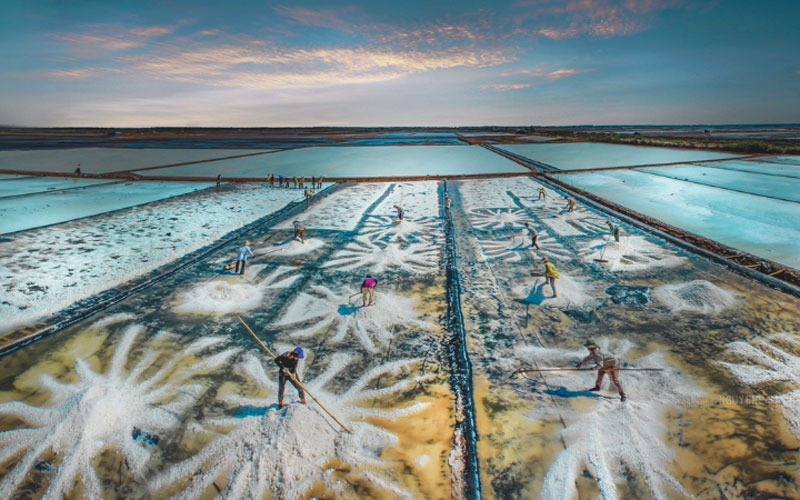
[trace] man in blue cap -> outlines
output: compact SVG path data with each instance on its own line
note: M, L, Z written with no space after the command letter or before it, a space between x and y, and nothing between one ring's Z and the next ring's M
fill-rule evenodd
M289 377L288 373L291 373L295 379L299 380L296 370L299 360L304 358L304 352L301 347L297 347L291 351L287 351L275 358L275 362L278 366L280 370L279 375L278 406L280 410L283 406L283 399L285 384L288 379L298 392L301 404L306 404L306 398L303 390L293 379Z

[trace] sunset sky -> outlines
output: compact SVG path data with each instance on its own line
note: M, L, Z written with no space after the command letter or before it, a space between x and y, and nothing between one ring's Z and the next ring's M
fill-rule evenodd
M491 2L469 0L457 2L417 1L256 2L80 1L5 0L0 5L0 124L35 126L260 126L520 125L799 122L800 118L800 1L579 0L575 1L527 0Z

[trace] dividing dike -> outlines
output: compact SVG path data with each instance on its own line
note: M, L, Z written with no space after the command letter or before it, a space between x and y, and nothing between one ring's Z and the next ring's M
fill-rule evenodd
M443 201L444 195L448 194L446 180L441 184L440 211L444 220L445 234L444 259L446 271L447 309L447 329L450 334L450 340L447 346L447 354L451 371L451 384L455 399L455 412L456 422L454 434L454 447L451 452L450 463L453 480L453 493L462 492L462 499L481 499L481 487L477 446L478 439L473 392L472 366L468 355L466 341L467 336L461 306L461 287L457 264L457 253L455 229L449 213L444 208Z

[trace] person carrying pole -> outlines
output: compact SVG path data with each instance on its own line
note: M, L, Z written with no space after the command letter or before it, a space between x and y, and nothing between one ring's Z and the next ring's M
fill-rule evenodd
M551 263L547 257L543 257L543 262L545 266L545 272L542 274L534 272L531 272L531 276L538 277L544 276L546 281L550 286L553 293L554 298L558 297L557 293L556 284L556 279L560 278L560 275L554 264Z
M620 242L620 233L621 229L618 225L614 225L611 221L606 221L609 228L616 242Z
M300 347L295 347L292 351L288 351L276 357L274 361L279 368L278 408L281 409L283 406L283 399L285 387L287 380L294 386L298 393L301 404L306 404L305 394L302 387L294 380L299 378L296 369L300 359L304 358L304 350ZM291 373L294 376L290 378L287 372Z
M299 221L295 220L293 223L294 231L294 235L293 240L295 241L300 240L303 245L304 243L304 238L305 228L301 226Z
M538 196L537 201L540 200L545 199L546 201L546 191L544 187L540 187L538 191Z
M236 265L235 272L240 272L240 275L244 275L247 261L248 257L254 257L254 254L250 248L250 241L246 240L243 246L239 250ZM240 270L240 265L241 267L241 273Z
M361 286L362 300L362 307L371 306L374 300L374 288L378 285L378 280L367 274L367 275Z
M589 340L583 344L589 350L590 354L581 361L577 363L576 368L580 368L585 363L593 360L596 366L592 369L598 370L598 373L595 386L588 391L596 392L600 390L602 382L606 373L610 374L611 378L617 389L622 402L626 401L626 395L619 380L619 362L616 357L609 353L603 353L595 342Z
M530 235L532 240L531 243L530 248L535 248L536 250L540 250L540 247L538 245L538 234L534 228L528 223L526 221L525 225Z

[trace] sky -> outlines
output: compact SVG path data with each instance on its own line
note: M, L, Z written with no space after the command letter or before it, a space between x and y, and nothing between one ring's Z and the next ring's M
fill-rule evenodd
M0 121L1 125L146 127L153 126L408 126L779 123L800 122L800 2L793 0L603 0L419 1L341 0L321 2L219 1L0 0Z

